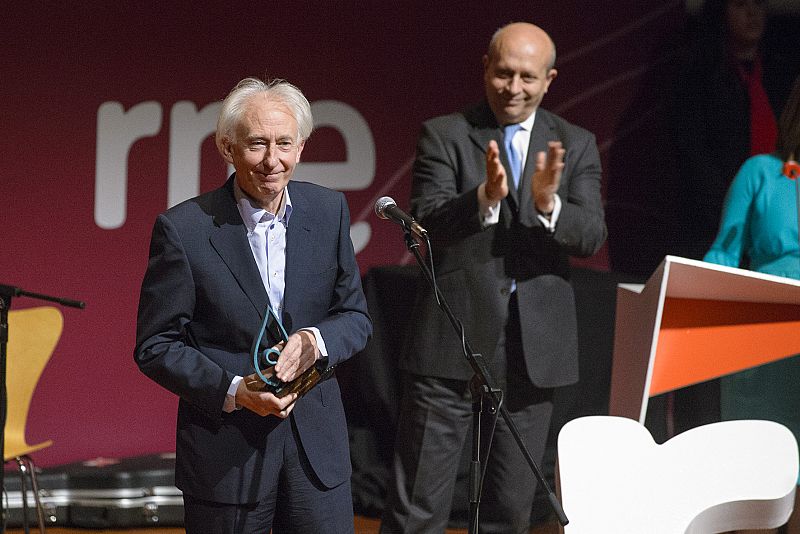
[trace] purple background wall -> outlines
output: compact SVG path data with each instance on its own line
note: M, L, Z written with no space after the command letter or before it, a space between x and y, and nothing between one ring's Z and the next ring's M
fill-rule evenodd
M138 289L145 267L151 226L156 214L166 209L170 156L182 134L171 129L177 102L189 102L200 109L221 99L239 79L250 75L286 78L300 87L312 102L331 100L353 107L363 119L374 142L375 172L356 189L344 188L363 242L357 257L363 273L373 266L410 263L398 228L373 216L374 199L388 194L407 207L411 162L420 122L430 117L457 110L482 97L481 57L495 28L514 20L531 20L549 31L557 45L559 75L542 105L596 133L604 162L613 147L648 124L646 115L637 123L620 124L620 118L642 88L641 80L664 60L660 46L680 26L684 17L683 2L627 0L589 5L582 0L555 2L288 2L273 10L270 3L172 2L18 3L5 10L0 60L2 137L0 141L0 283L85 301L86 310L64 309L65 330L34 396L28 423L29 442L54 439L54 445L34 455L43 466L100 456L126 456L173 449L176 398L141 376L132 359ZM119 227L103 227L95 218L98 200L98 167L109 154L98 148L99 109L106 102L119 102L126 113L144 101L161 114L153 133L134 142L127 156L124 221ZM174 173L199 174L199 189L206 192L224 181L227 172L209 136L195 159L173 158ZM340 130L328 126L313 135L304 153L304 162L343 161L350 157ZM579 265L604 270L608 264L606 249ZM43 304L32 299L16 298L14 310ZM127 132L110 129L109 137L124 137Z

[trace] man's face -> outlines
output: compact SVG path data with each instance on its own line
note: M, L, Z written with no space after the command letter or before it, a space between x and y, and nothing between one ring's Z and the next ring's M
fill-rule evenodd
M269 101L262 95L256 95L247 102L233 135L234 139L223 141L223 158L235 167L238 186L262 207L275 214L281 202L281 193L288 183L299 159L305 142L298 142L298 124L287 106L277 102Z
M739 45L746 46L753 46L758 44L761 38L765 28L766 18L766 0L731 0L726 3L725 15L729 38Z
M528 118L537 108L557 73L555 69L550 68L552 57L552 48L545 42L528 39L521 35L508 35L499 42L497 47L491 55L484 56L484 78L487 100L499 123L503 125L521 122Z

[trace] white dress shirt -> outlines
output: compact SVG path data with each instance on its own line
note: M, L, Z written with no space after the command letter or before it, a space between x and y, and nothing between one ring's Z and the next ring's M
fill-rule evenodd
M512 140L512 145L515 151L520 155L521 167L524 170L527 159L531 133L535 118L535 112L519 125L522 127L517 131ZM484 227L499 223L499 202L491 204L488 199L485 192L485 182L478 187L478 197L480 213ZM554 197L554 208L552 214L548 217L542 214L538 214L538 218L548 231L554 231L561 209L562 202L557 194Z
M248 241L268 295L270 304L277 318L282 317L284 291L285 287L286 239L286 232L292 212L291 200L286 187L277 213L273 214L257 205L244 193L234 180L234 193L238 209L247 229ZM236 375L229 386L223 408L227 413L239 408L235 402L235 394L243 377ZM327 350L319 329L315 327L306 327L300 329L311 331L315 337L321 357L327 357Z

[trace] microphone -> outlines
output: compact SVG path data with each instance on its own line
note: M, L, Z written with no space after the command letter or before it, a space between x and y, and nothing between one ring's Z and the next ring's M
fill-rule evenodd
M377 200L374 207L376 215L380 218L390 220L403 226L406 230L410 230L420 238L427 238L428 232L420 225L416 222L414 218L400 209L391 197L385 196Z

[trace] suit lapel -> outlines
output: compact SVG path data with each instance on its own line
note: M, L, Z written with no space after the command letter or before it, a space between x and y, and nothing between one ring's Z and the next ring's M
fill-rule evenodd
M308 207L313 205L291 182L287 185L292 205L292 213L288 224L286 236L286 262L284 300L284 319L290 320L296 299L302 298L303 283L299 278L303 270L296 267L298 262L303 258L303 251L313 249L308 245L314 237L310 224L313 219L313 214L308 211ZM288 331L291 325L286 325Z
M517 199L517 193L513 187L513 180L507 155L503 143L502 132L491 110L486 102L483 103L467 113L467 118L473 128L469 135L472 142L485 154L490 141L495 140L498 145L501 162L506 170L509 182L509 194L512 204L516 205Z
M535 170L535 165L536 157L538 152L547 150L547 143L553 139L552 131L553 126L546 113L541 108L537 110L531 133L525 165L520 180L518 193L521 200L520 205L520 211L532 210L531 185L531 179Z
M247 237L247 230L236 205L233 193L233 182L230 178L224 187L217 190L219 194L215 196L213 203L215 227L212 231L209 239L212 246L224 262L262 319L268 300L268 296L264 286Z

